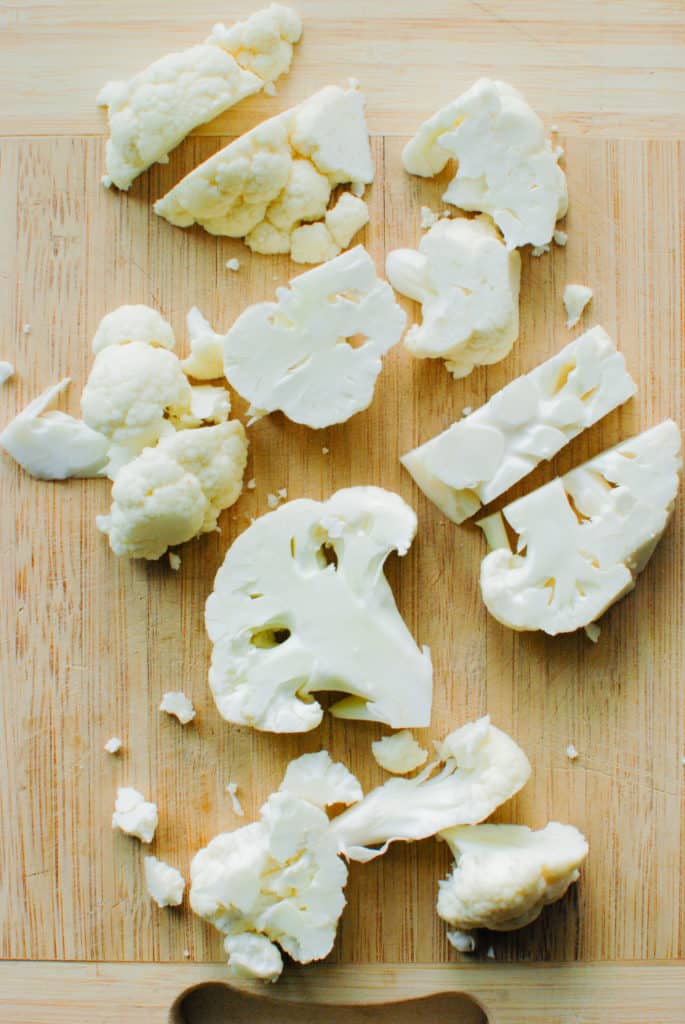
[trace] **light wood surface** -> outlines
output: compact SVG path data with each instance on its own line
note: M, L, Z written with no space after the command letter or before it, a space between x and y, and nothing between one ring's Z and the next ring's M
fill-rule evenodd
M300 270L284 258L253 257L240 243L173 228L152 214L151 203L226 138L329 82L356 76L367 94L377 178L370 194L371 222L362 237L381 272L388 249L418 242L420 204L440 208L441 182L411 179L400 168L401 136L481 73L494 73L522 88L550 124L559 124L571 196L567 246L537 260L523 253L520 341L505 362L455 383L438 362L415 362L400 348L387 358L372 407L345 425L316 433L273 416L251 428L250 475L258 481L221 520L222 532L185 546L181 570L116 560L95 528L94 517L109 507L106 481L43 483L28 478L4 455L0 461L1 569L0 648L0 957L21 960L122 961L103 968L72 966L60 982L66 1003L74 978L158 978L163 999L197 980L222 977L221 970L197 965L139 968L123 961L217 961L222 956L219 936L188 911L158 911L144 893L141 846L109 829L116 785L135 785L160 805L161 824L151 851L187 871L190 856L214 834L250 821L293 755L325 746L371 785L383 779L368 750L382 728L329 721L305 737L272 737L229 726L219 718L205 683L209 652L202 607L229 542L266 506L266 493L287 486L289 497L323 497L348 484L376 483L401 493L419 512L419 536L405 560L392 559L388 571L400 608L417 639L433 649L435 708L426 741L485 711L523 745L535 767L532 780L498 818L540 826L550 819L573 822L587 833L592 851L579 885L531 927L512 935L486 937L499 962L484 964L505 988L516 977L508 1020L534 1021L524 994L537 986L536 973L509 974L500 961L671 961L685 956L683 753L683 502L635 593L606 615L596 647L582 635L555 639L512 634L487 617L477 592L477 570L485 545L474 527L456 528L439 515L400 468L398 457L568 341L560 295L569 280L589 284L596 292L583 324L601 323L617 341L641 387L637 399L579 438L514 492L519 493L668 415L683 421L684 196L685 16L680 2L477 3L365 4L300 3L306 37L277 99L253 98L178 148L167 165L140 177L127 196L102 190L103 120L92 104L98 85L112 75L125 76L161 52L193 42L215 21L247 13L235 3L69 2L0 7L0 357L15 362L18 375L1 392L2 424L44 387L69 374L75 380L65 408L75 413L91 360L89 343L101 315L124 302L150 302L172 321L183 351L185 312L196 303L218 328L226 328L247 303L272 297L276 286ZM456 960L434 908L437 881L449 867L445 847L432 841L397 848L369 866L353 865L333 964L441 964ZM612 976L559 967L570 987L595 977L585 1021L601 1002L624 989L637 1015L640 986L655 1000L665 984L655 965L630 988L631 967ZM28 999L25 1020L49 1019L32 1008L34 978L58 985L50 965L2 965L2 980ZM439 973L440 986L418 970L392 974L406 995L473 986L482 975ZM199 717L186 728L156 710L164 690L182 688L194 699ZM340 994L358 967L306 972ZM235 818L224 785L237 780L248 817ZM113 733L124 739L122 755L112 758L101 747ZM234 254L243 262L238 275L223 268ZM543 989L550 1008L563 985ZM573 764L564 755L569 741L581 752Z

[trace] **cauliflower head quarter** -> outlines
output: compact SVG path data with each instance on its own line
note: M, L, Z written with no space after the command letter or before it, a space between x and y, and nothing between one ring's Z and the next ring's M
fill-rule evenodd
M429 724L432 692L432 671L429 652L418 648L397 609L382 568L390 551L407 552L416 530L416 515L398 496L374 487L354 487L338 492L325 502L302 499L288 503L257 520L231 545L206 605L206 625L213 647L209 681L219 711L226 720L272 732L302 732L318 726L324 712L312 693L329 690L349 694L329 709L337 717L381 721L396 728Z

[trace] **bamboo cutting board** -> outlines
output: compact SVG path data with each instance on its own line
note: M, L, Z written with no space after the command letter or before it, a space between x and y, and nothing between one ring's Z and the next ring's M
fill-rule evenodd
M0 459L2 573L0 653L0 1016L10 1022L166 1020L176 999L193 986L225 979L220 936L187 910L158 912L145 893L140 845L110 830L116 785L134 785L160 805L160 826L151 852L182 868L213 835L251 820L293 756L326 747L371 786L383 780L369 750L383 727L331 721L304 737L270 736L229 726L219 718L205 682L210 648L203 628L203 604L227 547L277 488L318 499L351 484L378 484L400 493L419 513L419 534L408 555L387 567L399 607L417 640L433 650L435 709L425 742L486 711L523 746L535 769L527 787L497 818L540 826L550 819L572 822L588 834L591 852L579 884L528 929L485 939L496 957L458 958L434 909L437 881L448 870L448 851L435 841L395 847L378 862L352 866L338 942L328 964L290 971L265 998L203 987L175 1014L181 1020L483 1021L482 1012L454 993L469 992L497 1022L685 1021L684 802L682 501L636 592L605 615L596 647L582 634L558 638L510 633L485 614L476 583L484 543L475 527L454 528L418 491L397 458L568 342L560 296L569 280L590 284L596 294L581 326L600 322L618 343L640 388L637 398L580 437L514 492L520 493L669 415L683 423L685 13L680 1L564 2L381 2L300 0L306 35L276 99L253 97L187 141L124 194L102 190L104 119L93 103L102 81L127 76L162 53L194 43L214 21L243 17L260 3L49 0L0 7L0 358L14 361L18 374L0 393L3 424L41 390L67 374L75 381L64 408L75 413L91 361L90 341L101 315L122 303L149 302L171 320L183 352L185 312L196 303L218 329L226 329L247 303L267 299L299 269L283 257L257 257L237 242L173 228L152 214L151 204L186 172L234 135L329 83L357 77L366 94L377 176L370 193L371 222L361 237L381 272L388 249L418 243L421 204L440 209L445 180L410 179L400 166L401 147L420 121L484 73L510 80L559 133L569 182L568 246L537 259L523 253L520 340L507 360L455 383L438 361L415 362L399 347L387 357L372 407L344 425L315 433L274 415L252 427L248 478L258 481L221 520L221 531L182 548L182 568L116 561L93 523L110 501L107 481L41 483ZM184 688L199 712L187 729L157 711L163 691ZM237 780L247 817L236 819L224 788ZM101 749L113 733L124 738L124 751L114 759ZM376 1003L432 998L383 1011ZM224 266L236 254L243 265L236 275ZM564 753L571 741L581 754L573 764ZM316 1003L357 1007L316 1011Z

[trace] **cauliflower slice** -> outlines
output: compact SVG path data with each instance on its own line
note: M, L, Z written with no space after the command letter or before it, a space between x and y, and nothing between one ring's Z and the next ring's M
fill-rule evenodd
M112 817L112 829L117 828L126 834L136 837L142 842L147 844L151 843L158 824L158 810L156 804L145 800L144 796L133 787L118 787L115 805L115 810Z
M247 457L247 440L242 424L234 420L217 426L182 431L163 438L155 448L149 448L118 472L112 491L112 507L109 515L96 518L98 528L109 536L110 546L117 555L132 558L159 559L167 549L215 528L219 514L237 500L242 488L242 479Z
M172 327L157 310L145 305L123 305L105 315L100 322L92 342L92 351L96 355L108 346L138 342L171 350L175 349L175 339Z
M185 227L198 223L212 234L241 238L257 253L288 253L297 238L297 257L300 262L319 261L336 255L340 247L334 236L352 235L355 222L361 227L361 211L346 204L333 208L338 211L328 228L323 222L333 188L342 183L372 182L374 173L365 119L363 97L356 90L327 86L302 103L260 124L199 165L154 205L155 212L176 226ZM313 238L309 228L317 225L317 232Z
M159 907L176 906L181 905L185 886L185 881L179 870L153 856L145 856L144 861L145 878L149 894Z
M521 928L536 920L545 905L559 900L579 877L579 869L588 852L588 845L584 837L575 827L552 822L541 830L533 831L524 826L492 824L459 826L442 832L441 837L446 840L456 860L451 874L439 883L437 910L440 917L461 932L477 928L505 931Z
M301 34L301 21L292 9L273 4L230 28L218 23L204 43L160 58L127 81L107 82L97 97L98 105L108 107L111 137L106 146L106 173L102 183L127 190L136 177L155 162L167 163L167 155L194 128L211 120L246 97L260 90L290 68L293 49Z
M102 475L107 462L109 445L106 437L89 427L86 423L59 411L44 411L70 383L70 378L66 378L46 390L19 413L0 434L0 444L22 468L35 477L46 480L61 480L71 477L90 477Z
M572 439L623 403L635 393L637 387L626 370L623 356L618 353L605 331L597 326L583 334L529 373L514 380L473 413L455 423L445 431L402 457L401 462L426 494L450 520L460 523L529 474L541 461L551 459Z
M419 251L408 249L393 250L387 257L386 274L394 289L422 304L422 324L412 326L406 335L404 345L417 358L442 358L455 379L466 377L476 366L497 363L509 353L519 333L518 303L520 276L520 256L516 250L508 252L488 217L473 219L438 220L420 240Z
M410 730L404 730L371 743L373 756L380 767L393 774L403 775L418 768L426 762L428 755L427 751L417 742Z
M567 180L558 163L562 150L545 139L543 124L518 91L503 82L482 78L457 99L440 110L421 126L417 134L406 146L403 155L404 166L409 173L429 178L442 171L450 158L458 159L458 172L443 195L443 200L464 210L488 213L502 232L509 250L523 245L544 246L552 240L557 220L565 215L568 205Z
M338 848L348 859L365 862L383 854L394 840L421 840L459 824L475 824L488 817L499 805L512 797L529 779L530 765L524 753L508 735L491 725L489 715L453 731L438 747L439 763L433 763L412 779L393 777L333 820L331 828L338 841Z
M354 487L337 492L324 503L306 499L292 501L256 520L232 545L217 576L206 606L206 625L213 647L209 681L219 712L228 721L274 732L303 732L317 727L324 713L312 694L319 691L341 691L350 695L328 709L337 717L379 721L396 728L429 724L432 692L432 669L428 649L419 650L397 610L382 567L393 548L402 556L408 550L416 530L416 514L396 495L375 487Z
M288 288L277 289L277 302L264 302L246 308L229 331L224 342L224 373L233 387L251 403L249 413L256 417L280 409L292 420L317 429L342 422L369 406L381 367L381 357L400 339L406 320L388 284L377 279L373 261L360 245L330 262L293 279ZM355 347L360 336L364 343Z
M562 477L509 504L502 513L519 537L516 554L502 548L492 551L483 559L480 576L481 590L486 607L497 620L515 630L542 630L551 635L575 630L591 623L634 587L637 575L644 569L668 523L677 494L682 463L680 431L672 419L605 451Z

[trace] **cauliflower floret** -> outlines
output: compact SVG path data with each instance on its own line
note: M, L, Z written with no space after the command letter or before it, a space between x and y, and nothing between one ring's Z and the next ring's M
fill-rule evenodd
M281 974L283 967L283 961L278 947L264 936L247 932L228 936L224 940L224 948L228 956L228 964L232 975L238 978L258 979L267 982L275 982Z
M151 843L158 824L158 812L156 804L146 801L143 795L133 787L118 787L115 805L115 810L112 817L112 829L117 828L126 834L136 837L146 844Z
M98 528L109 535L110 545L117 555L136 558L157 559L169 548L214 529L220 512L235 502L240 493L247 456L247 441L243 426L236 420L216 426L178 432L162 439L156 447L147 449L118 473L112 492L113 500L110 515L97 517Z
M267 255L289 253L291 246L291 239L290 232L279 230L267 221L262 221L245 238L245 242L251 250L257 253Z
M123 305L104 316L100 322L92 342L92 350L96 355L107 346L138 342L173 350L175 346L175 339L172 327L157 311L147 305Z
M303 159L294 159L291 164L288 181L276 201L270 204L267 213L267 220L281 231L290 231L295 225L305 221L319 220L325 215L331 191L328 179L315 168L310 161Z
M446 880L440 881L437 905L438 914L452 926L462 931L478 928L505 931L521 928L535 920L545 905L559 900L579 877L579 868L588 853L588 845L584 837L575 827L552 822L539 832L517 825L480 825L456 827L442 832L457 862Z
M369 211L366 202L362 199L353 195L349 192L343 192L334 207L325 213L325 224L334 242L342 249L347 247L356 233L369 222Z
M171 906L177 906L181 904L185 887L185 881L179 870L153 856L145 856L144 861L144 868L147 888L150 895L160 908Z
M200 380L210 380L217 379L223 376L223 336L216 333L197 307L193 307L187 314L187 328L190 341L191 353L181 364L183 370L187 375Z
M426 762L428 755L427 751L416 741L410 730L404 730L372 743L372 753L377 763L389 773L402 775L414 770Z

